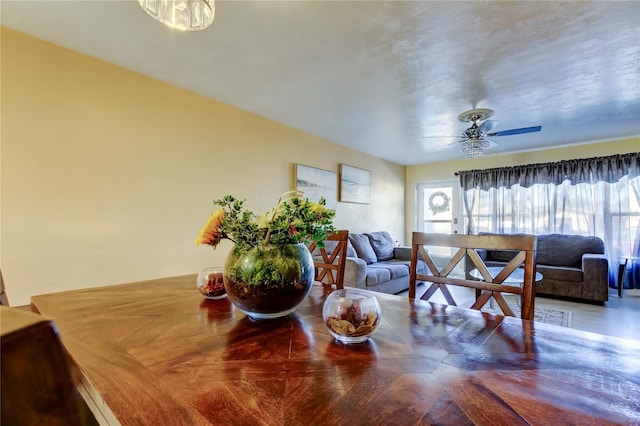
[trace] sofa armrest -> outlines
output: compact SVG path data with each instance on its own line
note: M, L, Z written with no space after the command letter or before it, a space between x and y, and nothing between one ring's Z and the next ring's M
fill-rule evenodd
M367 263L362 259L355 257L346 257L344 279L343 283L345 287L353 287L362 289L366 289L366 281Z
M595 300L608 301L609 277L609 266L607 257L603 254L597 254L587 253L582 255L583 285L583 297L587 297Z
M412 248L408 246L401 246L399 247L395 247L394 250L394 258L400 260L411 260L411 252Z
M585 274L589 273L593 273L600 270L601 271L603 267L608 273L608 260L605 254L599 254L585 253L582 257L582 268Z

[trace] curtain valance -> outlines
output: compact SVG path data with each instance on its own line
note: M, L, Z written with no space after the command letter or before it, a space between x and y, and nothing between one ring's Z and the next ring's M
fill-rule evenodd
M640 175L640 152L582 159L571 160L549 163L544 163L480 170L458 171L461 187L465 190L476 188L487 190L491 188L508 187L518 184L522 187L529 187L535 184L559 184L568 179L572 185L580 183L594 183L600 181L613 183L625 176L632 178Z

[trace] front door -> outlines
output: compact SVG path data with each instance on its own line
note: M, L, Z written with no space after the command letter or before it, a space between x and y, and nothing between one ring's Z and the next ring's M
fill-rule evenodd
M458 180L448 180L446 181L437 181L421 183L417 184L418 208L418 220L417 227L420 232L433 233L444 233L446 234L462 232L461 207L461 193ZM441 256L445 259L452 255L451 248L441 247L427 247L430 253L437 258Z
M457 233L462 231L462 221L460 220L460 189L458 180L450 180L446 181L428 182L418 184L418 229L421 232L436 233Z

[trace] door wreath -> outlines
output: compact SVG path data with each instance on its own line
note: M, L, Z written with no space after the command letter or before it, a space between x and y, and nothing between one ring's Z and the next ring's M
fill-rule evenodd
M444 212L449 211L450 207L450 203L451 199L447 194L442 191L436 191L429 197L428 202L429 208L434 215L440 213Z

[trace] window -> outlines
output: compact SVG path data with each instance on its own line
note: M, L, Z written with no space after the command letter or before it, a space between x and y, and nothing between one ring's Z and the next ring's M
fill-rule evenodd
M624 177L617 182L613 183L604 182L571 184L567 179L559 185L551 184L537 184L524 188L517 184L510 187L490 188L486 191L475 188L466 191L465 196L469 204L469 216L465 218L465 224L475 233L482 232L505 233L527 233L539 235L553 233L599 236L604 241L610 264L610 279L614 282L614 275L617 271L618 259L622 256L638 256L640 241L640 198L635 192L640 186L640 177L632 178ZM640 287L640 282L633 285Z
M559 233L597 236L603 240L610 265L610 280L613 282L620 256L640 257L640 152L599 157L480 170L458 171L463 192L467 232L531 233L536 234ZM634 286L640 288L640 262L632 262L631 273Z

